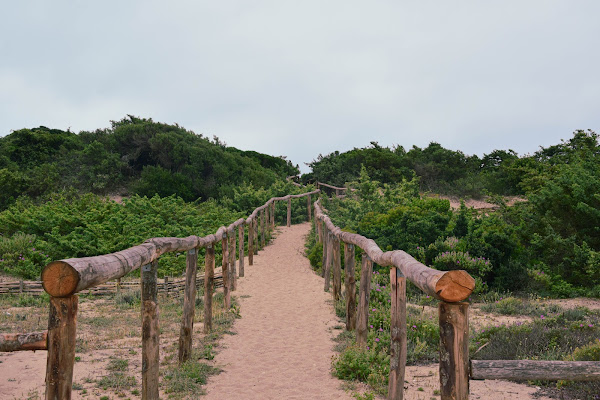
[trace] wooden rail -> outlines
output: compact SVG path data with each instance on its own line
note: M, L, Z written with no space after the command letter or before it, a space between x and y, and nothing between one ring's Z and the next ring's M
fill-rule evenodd
M152 238L140 245L115 253L92 257L65 259L49 263L42 272L42 284L45 291L50 294L50 315L47 342L48 355L46 377L46 399L70 399L75 353L75 342L78 298L77 293L92 289L112 280L119 279L135 269L141 268L142 313L142 399L157 399L159 376L159 321L157 293L160 286L157 279L158 260L161 255L168 252L187 252L184 309L179 340L179 362L187 361L191 353L195 298L198 281L197 272L197 249L206 248L204 290L204 332L210 332L212 325L211 303L215 280L214 269L216 243L221 243L223 252L222 277L226 308L231 306L230 293L236 286L236 235L239 239L239 274L243 277L244 227L248 226L248 247L249 265L253 264L253 256L265 246L268 232L275 227L275 202L287 202L287 226L291 224L291 199L307 197L307 217L311 220L311 209L310 196L321 191L317 190L311 192L272 198L263 205L256 208L248 218L238 220L226 227L220 227L216 233L204 237L192 236L184 238Z
M354 245L363 250L361 277L359 289L359 302L356 319L357 345L362 348L366 347L367 340L370 285L372 275L373 263L390 267L391 307L391 339L388 399L403 399L407 344L406 309L406 278L426 293L440 300L439 314L440 324L440 383L442 399L467 399L469 394L468 341L468 303L460 302L469 297L475 287L475 281L465 270L441 271L432 269L422 264L402 250L383 252L374 241L363 236L343 231L333 223L320 206L320 199L314 203L314 213L317 225L317 236L323 243L323 267L325 282L324 290L329 290L330 273L333 273L334 290L333 295L336 301L340 296L340 241L344 244L346 251L346 268L352 272L354 265ZM347 330L354 329L353 315L348 313ZM355 300L353 294L346 295L348 309ZM352 291L354 283L352 278L347 284ZM350 250L352 259L348 260Z

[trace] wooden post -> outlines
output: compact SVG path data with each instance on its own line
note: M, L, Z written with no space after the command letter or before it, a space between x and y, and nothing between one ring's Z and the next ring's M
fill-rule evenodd
M276 228L275 227L275 215L276 211L275 200L272 204L272 219L271 223L272 225L272 229Z
M324 274L325 281L324 282L324 291L328 292L330 287L331 273L331 268L333 261L334 256L333 251L333 235L330 231L327 234L327 256Z
M142 399L159 399L159 326L157 296L158 289L157 284L157 277L158 261L153 261L152 263L142 267L142 291L141 295L142 299Z
M391 295L391 340L390 363L390 370L388 392L388 399L393 400L402 400L403 396L405 369L406 364L407 346L406 307L406 279L397 267L392 267L390 271Z
M346 330L351 331L356 329L356 299L355 276L355 249L353 244L344 243L345 267L345 279L346 301Z
M441 400L459 400L468 399L469 391L469 365L468 342L468 308L469 304L465 302L453 303L447 303L442 300L439 304L440 348L440 360L439 369L440 373L441 395Z
M74 295L64 298L50 297L50 301L47 342L48 340L48 349L46 375L46 391L45 396L46 400L54 400L71 399L73 369L75 361L76 327L78 304L78 296Z
M336 236L332 234L333 260L333 293L334 301L338 301L341 297L341 264L340 245L340 241Z
M204 333L206 334L210 332L212 328L212 301L214 286L214 284L215 251L213 245L209 244L206 248L205 261L204 288Z
M235 261L236 253L236 238L235 233L232 229L232 231L228 233L229 242L228 245L228 267L230 286L231 291L235 291L237 288L236 265Z
M308 222L310 222L312 218L311 213L312 209L311 208L311 195L308 195L307 198L307 208L308 218Z
M291 198L288 199L287 208L287 227L290 227L291 225Z
M254 246L254 231L253 224L254 222L255 221L251 220L248 226L248 256L249 266L253 266Z
M224 232L222 240L222 277L223 281L224 295L225 309L228 310L231 306L231 293L230 295L231 287L231 280L229 272L229 264L228 241L228 234Z
M254 248L254 254L257 255L260 249L259 244L259 221L260 217L258 214L257 217L254 221L254 231L255 229L254 236L254 241L255 239Z
M120 293L122 288L121 282L121 278L118 278L116 282L116 289L117 293Z
M19 282L19 293L21 293L21 295L24 291L24 283L22 279Z
M244 251L244 227L242 223L238 228L239 256L238 254L239 262L239 277L244 277L244 260L245 256Z
M316 216L315 218L316 228L318 236L317 235L318 243L323 243L323 225L321 221Z
M368 320L368 310L370 297L371 281L373 263L369 256L363 253L362 259L360 284L359 289L359 305L357 313L357 343L359 347L364 348L366 347Z
M266 224L265 209L262 209L261 212L261 247L264 248L266 244Z
M197 267L197 261L198 257L197 253L197 249L192 249L187 251L186 258L186 277L184 301L182 322L180 330L178 360L180 364L188 360L190 356L192 348L192 342L193 326L195 310L196 289Z
M323 256L322 263L322 272L321 270L322 277L325 277L327 262L328 264L328 255L327 251L328 245L327 241L328 235L328 231L326 226L323 222L322 237L322 243L323 247L322 252Z
M166 294L170 293L169 292L168 281L168 276L165 276L164 278L163 289Z

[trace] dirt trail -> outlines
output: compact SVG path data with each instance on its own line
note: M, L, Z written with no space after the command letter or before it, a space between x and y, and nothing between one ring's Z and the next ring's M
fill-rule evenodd
M208 380L206 399L328 399L352 399L351 395L340 389L341 381L332 377L330 372L333 342L332 327L339 324L329 303L330 294L323 291L323 280L312 271L308 261L303 255L304 238L310 226L306 223L288 228L281 228L274 243L263 250L254 259L254 265L246 268L246 277L238 279L238 290L233 294L239 298L242 318L236 321L234 327L235 335L226 336L220 345L226 347L215 357L216 364L222 366L224 372Z

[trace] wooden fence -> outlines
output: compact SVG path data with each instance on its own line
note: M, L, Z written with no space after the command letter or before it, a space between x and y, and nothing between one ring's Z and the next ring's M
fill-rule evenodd
M12 294L15 295L23 294L37 296L45 293L43 288L42 281L29 281L19 280L21 281L0 282L0 295ZM114 294L122 290L132 290L141 288L139 280L116 280L98 285L87 289L84 293L92 295L107 295ZM185 290L186 278L174 278L164 277L162 281L158 280L157 283L159 293L163 292L169 295L177 295ZM223 287L222 275L219 274L214 277L214 283L215 287ZM204 275L198 275L196 282L196 287L199 288L204 285Z
M441 400L458 400L469 399L469 379L552 380L568 380L581 381L600 380L600 362L581 361L493 360L470 360L468 349L469 338L468 303L463 301L470 295L475 286L475 280L464 271L438 271L425 266L403 251L393 251L383 252L374 241L357 234L342 231L332 223L317 200L314 204L315 212L314 222L318 240L323 246L323 262L324 290L329 291L333 276L333 299L338 300L341 296L341 270L340 243L344 244L346 288L347 330L356 330L357 344L365 349L367 343L369 300L373 263L390 267L391 307L391 354L388 399L402 399L407 348L406 307L406 278L427 294L439 299L438 311L440 338L439 369ZM359 303L356 309L354 273L355 245L363 251L359 293Z
M79 293L100 288L108 281L119 279L135 269L141 268L142 338L142 399L159 399L159 335L157 294L160 288L157 275L159 257L166 252L186 252L186 270L183 313L179 339L179 362L187 361L191 353L197 277L197 259L198 249L205 248L204 301L204 332L208 333L212 328L212 300L215 283L215 244L221 243L223 257L221 277L226 308L231 307L231 291L236 289L238 276L244 277L245 227L248 231L248 263L252 265L254 255L265 246L267 233L275 227L276 202L287 202L287 226L291 225L291 199L307 197L307 220L311 220L311 196L320 192L316 190L308 193L272 198L255 210L248 218L238 220L226 227L220 227L216 233L204 237L192 236L185 238L152 238L140 245L116 253L92 257L66 259L49 263L42 272L42 287L50 296L50 312L47 332L10 335L0 335L0 351L35 350L47 348L48 353L46 375L46 399L69 399L71 395L73 371L75 359L76 325ZM179 290L180 281L163 284L165 290Z

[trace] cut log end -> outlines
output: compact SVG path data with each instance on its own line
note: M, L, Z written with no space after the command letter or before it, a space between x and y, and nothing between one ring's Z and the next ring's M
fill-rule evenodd
M66 297L74 294L80 279L77 271L68 264L62 261L54 261L45 266L43 271L41 277L43 287L45 291L54 297Z
M475 287L475 281L466 271L460 270L447 271L437 282L435 290L439 298L447 302L459 302L468 298L471 294Z

